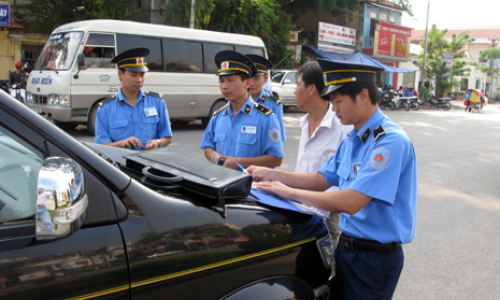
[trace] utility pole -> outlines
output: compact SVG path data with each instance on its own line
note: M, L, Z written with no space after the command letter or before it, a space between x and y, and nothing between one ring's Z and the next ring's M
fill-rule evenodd
M194 28L195 20L195 8L194 10L195 2L197 0L191 0L190 18L190 28L192 29Z
M421 81L422 85L425 85L426 65L427 56L428 36L428 22L429 16L430 0L428 0L427 18L426 20L425 39L424 51L423 60L423 68L420 75L421 75Z

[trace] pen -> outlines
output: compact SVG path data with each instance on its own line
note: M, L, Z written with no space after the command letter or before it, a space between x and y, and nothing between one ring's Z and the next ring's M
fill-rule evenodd
M236 163L239 168L240 168L243 173L249 174L247 170L246 172L246 170L242 165L237 162Z

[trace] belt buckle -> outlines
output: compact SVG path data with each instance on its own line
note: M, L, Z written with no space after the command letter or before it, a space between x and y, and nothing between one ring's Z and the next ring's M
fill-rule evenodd
M348 248L352 250L355 249L354 240L354 238L348 237L347 237L344 235L343 234L342 241L343 245Z

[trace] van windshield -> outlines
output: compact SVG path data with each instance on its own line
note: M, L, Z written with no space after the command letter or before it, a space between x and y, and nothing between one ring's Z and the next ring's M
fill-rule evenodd
M37 61L34 70L67 70L70 68L81 42L83 36L83 32L69 32L65 33L59 33L51 35Z

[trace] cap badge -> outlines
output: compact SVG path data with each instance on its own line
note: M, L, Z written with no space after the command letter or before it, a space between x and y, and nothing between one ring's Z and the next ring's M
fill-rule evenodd
M221 69L228 69L229 67L229 61L225 61L221 63Z
M326 73L323 73L324 84L325 83L327 83L328 82Z
M140 57L136 58L136 63L139 64L143 64L144 62L144 58L143 57Z

